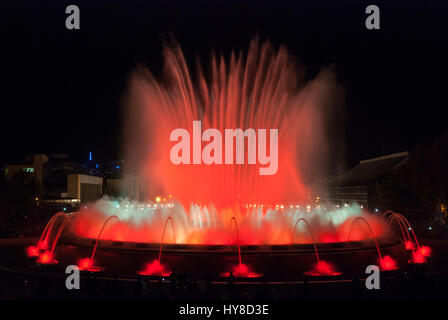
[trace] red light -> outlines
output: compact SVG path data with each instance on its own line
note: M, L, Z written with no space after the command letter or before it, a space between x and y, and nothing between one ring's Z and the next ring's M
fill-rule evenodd
M239 264L233 268L233 274L237 277L247 277L249 274L249 269L247 265L243 264Z
M97 272L104 271L105 269L105 268L97 266L94 265L92 260L89 258L84 258L78 261L78 263L79 269L82 271Z
M381 270L385 271L389 271L398 269L397 265L396 267L396 262L389 256L383 256L381 260L380 261Z
M37 245L37 248L40 250L44 250L48 249L48 246L47 241L39 241Z
M413 250L414 248L414 243L411 241L407 241L406 240L405 245L406 250Z
M169 276L171 273L171 271L166 271L164 266L160 263L158 259L156 259L151 263L150 263L146 266L144 270L138 272L138 274L148 276Z
M230 277L231 275L237 278L256 278L261 277L264 275L261 273L252 272L247 265L243 264L240 264L232 268L232 273L228 272L221 273L222 278L223 277Z
M417 264L421 264L426 262L426 258L421 254L420 249L413 253L413 255L412 262Z
M425 246L420 246L414 253L413 251L412 261L413 263L420 264L425 263L427 260L427 256L428 258L431 254L431 250L429 247Z
M420 246L421 247L417 250L425 257L427 257L431 256L431 248L426 246Z
M39 259L37 261L38 263L43 264L54 264L58 263L58 261L54 259L50 252L48 251L46 251L39 255Z
M30 257L35 257L39 256L39 249L37 247L33 246L29 246L27 249L27 256Z
M314 265L313 270L304 273L307 275L314 276L336 276L341 274L340 272L336 271L334 267L331 263L322 260L315 264Z
M326 234L322 236L322 241L320 242L327 243L334 243L339 241L339 240L336 235L328 234Z
M87 270L91 268L93 264L90 258L86 258L79 260L78 265L80 270Z

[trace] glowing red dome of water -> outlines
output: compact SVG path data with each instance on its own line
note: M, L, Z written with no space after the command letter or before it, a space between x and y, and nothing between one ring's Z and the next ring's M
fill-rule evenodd
M418 249L413 252L412 256L412 260L411 262L418 264L426 263L427 262L427 258L430 257L431 253L431 248L430 248L426 246L420 246Z
M380 266L381 270L386 271L390 271L398 269L398 267L396 264L395 260L391 258L392 257L385 255L387 256L383 256L380 260Z
M147 264L145 268L143 270L138 272L138 274L146 276L169 276L171 273L171 271L167 271L164 266L160 263L158 259L156 259L152 262Z
M231 272L227 272L221 273L221 276L223 277L248 278L258 278L264 276L262 275L264 274L251 271L249 267L245 264L241 263L233 267Z
M411 241L405 241L405 246L406 250L413 250L415 247L414 243Z
M50 251L45 251L44 252L40 254L38 259L37 262L41 264L57 264L58 262L59 261L55 260Z
M39 255L39 250L37 246L29 246L27 249L27 256L30 257L38 257Z

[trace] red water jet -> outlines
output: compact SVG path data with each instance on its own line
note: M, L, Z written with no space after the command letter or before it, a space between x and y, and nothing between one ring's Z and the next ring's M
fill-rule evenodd
M405 244L405 249L408 250L414 250L415 248L415 246L413 242L411 241L406 241Z
M431 256L431 248L427 246L420 246L418 250L424 257L428 257Z
M158 259L155 259L154 261L146 265L146 266L143 270L138 272L139 275L150 276L169 276L171 273L171 271L166 271L165 266L160 263Z
M421 246L416 250L414 250L412 254L412 258L410 262L413 263L418 264L422 264L427 262L427 258L431 256L431 248L426 246Z
M386 255L386 256L381 257L379 261L380 269L384 271L390 271L398 269L398 268L395 261L390 256Z
M49 251L44 251L44 252L40 254L38 260L36 261L40 264L57 264L58 262L59 261L55 260L51 252Z
M165 66L159 80L150 71L141 69L133 74L130 82L127 109L127 145L128 163L138 168L143 182L147 181L146 190L149 198L153 199L157 193L172 194L185 206L189 206L192 202L212 203L219 208L232 207L236 204L254 203L257 199L272 205L288 199L294 199L302 203L307 201L310 191L304 182L306 175L325 171L328 149L334 146L327 141L327 120L333 115L341 115L333 109L340 101L340 92L334 76L329 70L325 70L309 83L303 81L301 68L283 46L276 51L270 43L262 43L255 39L250 44L247 54L231 52L229 61L222 56L212 54L209 71L198 65L196 70L191 70L180 47L176 43L167 44L164 49ZM273 129L278 129L278 172L273 175L259 175L259 169L266 166L258 162L248 164L248 137L243 137L245 145L242 151L234 143L231 156L233 165L224 165L224 158L211 164L197 162L193 165L173 164L170 159L171 149L177 142L169 140L171 133L178 128L189 131L189 145L193 147L193 142L200 140L199 149L203 151L210 144L201 139L201 133L213 128L223 134L226 129L256 130L265 129L267 134ZM192 129L193 121L201 121L201 131L195 139ZM245 157L242 163L235 164L241 151ZM189 164L193 163L193 152L189 152ZM227 156L226 149L221 154Z
M90 258L83 258L78 261L78 264L79 270L84 271L93 272L97 272L104 271L105 269L105 268L97 266L94 265L94 261Z
M426 263L426 257L421 253L422 252L418 250L414 252L413 252L412 256L412 260L409 262L416 264L421 264Z
M334 265L328 262L321 260L317 263L316 263L311 271L305 272L306 275L313 276L337 276L342 274L343 273L337 271L334 266Z
M232 277L239 278L258 278L264 276L262 275L264 274L251 271L249 267L245 264L238 264L232 268L232 272L227 272L221 273L221 276L224 277L228 278L234 276Z
M296 243L344 241L344 223L354 215L351 208L335 209L335 220L329 215L325 217L318 212L308 181L325 173L332 147L337 151L337 141L329 142L330 129L340 116L341 91L332 70L322 70L312 81L305 81L302 68L284 47L276 49L269 42L261 43L257 38L250 43L247 53L232 52L228 59L221 55L211 54L209 68L207 71L200 64L193 71L178 44L167 43L164 49L164 67L159 78L142 68L132 74L124 103L127 126L125 131L126 162L130 171L138 175L140 193L145 202L137 203L126 200L126 206L106 204L106 209L93 205L80 212L86 214L74 221L72 231L76 236L99 239L98 232L105 219L113 215L119 216L124 225L125 239L119 237L118 226L104 230L101 240L160 243L159 257L162 253L163 240L159 237L169 216L176 220L176 234L173 242L181 244L226 244L227 222L233 217L239 222L239 245L290 244L290 230L297 219L305 215L312 226L315 238L297 232ZM194 162L195 149L205 151L215 139L207 139L206 131L213 129L224 139L226 130L232 130L235 136L230 138L236 141L220 154L233 159L230 161ZM273 175L260 175L260 170L266 167L265 161L260 161L260 145L250 142L253 132L257 132L257 142L270 142L271 132L278 130L278 171ZM171 134L176 129L188 131L188 163L173 163L170 158L173 147L179 141L171 140ZM381 222L371 222L376 236L382 235ZM356 238L368 238L366 230L356 230ZM249 154L254 150L257 155L255 163L249 161ZM200 121L200 130L194 131L192 124ZM266 139L258 140L262 131ZM56 217L50 223L47 230L51 229Z
M37 257L39 256L39 252L40 252L38 247L34 246L29 246L27 249L27 256L31 258L32 257Z
M78 266L80 270L86 270L92 267L93 265L93 263L91 259L89 258L83 258L78 261Z

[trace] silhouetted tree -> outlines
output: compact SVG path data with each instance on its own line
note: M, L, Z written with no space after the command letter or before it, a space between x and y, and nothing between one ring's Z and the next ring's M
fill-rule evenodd
M433 223L437 222L444 223L447 218L446 212L446 208L448 204L448 135L446 134L431 144L425 145L419 145L405 163L397 168L392 174L382 179L375 187L374 200L382 207L402 212L415 221Z

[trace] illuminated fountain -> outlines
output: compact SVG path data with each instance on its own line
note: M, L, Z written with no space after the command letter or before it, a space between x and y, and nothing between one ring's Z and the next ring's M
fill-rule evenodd
M319 255L315 238L314 238L312 229L308 221L304 218L299 218L296 222L293 229L292 238L291 243L294 243L294 238L297 227L300 222L304 222L308 229L312 240L315 252L316 258L316 263L311 271L306 272L305 274L313 276L333 276L341 274L334 270L334 266L330 263L323 261L319 258Z
M235 217L232 217L229 228L229 239L228 243L230 244L232 226L233 224L235 228L236 238L236 244L238 251L238 264L232 267L232 271L222 273L221 276L225 277L248 278L257 278L262 277L262 274L251 271L247 265L242 262L241 249L241 244L239 239L239 235L237 222Z
M377 253L378 264L384 272L398 268L396 261L391 256L382 254L382 245L393 232L390 231L390 221L399 219L395 212L395 217L370 214L355 205L322 209L317 207L311 210L305 206L266 206L256 205L246 209L246 205L231 211L240 213L226 221L225 216L215 209L211 209L207 206L193 205L191 211L187 212L179 202L152 202L142 203L125 200L121 201L102 199L76 213L57 215L49 223L38 243L29 250L38 255L37 262L41 264L56 264L55 251L58 242L73 245L91 246L89 258L78 257L77 263L81 270L92 272L104 271L107 266L101 261L101 266L97 265L96 253L98 249L105 248L118 251L122 249L113 247L113 243L123 243L128 246L138 247L139 244L151 246L149 250L156 256L139 271L139 265L133 266L139 275L154 277L168 277L172 272L167 270L167 264L162 262L163 251L168 247L167 258L188 248L189 252L206 251L209 246L223 248L223 255L230 258L229 263L216 273L222 277L249 278L258 278L264 275L243 261L250 257L248 252L257 248L269 248L263 252L273 254L273 247L284 247L297 253L298 258L309 255L307 247L312 245L315 263L306 262L306 267L311 267L310 271L303 270L303 275L325 277L342 275L333 261L322 260L321 254L327 255L332 246L340 244L350 249L352 245L358 250L372 246ZM411 239L407 237L407 233L403 228L403 251L411 242L414 246L412 263L424 263L429 255L429 248L419 245L417 238ZM171 237L166 238L166 230L169 223L171 227ZM171 269L180 267L169 264Z
M122 238L123 236L123 227L122 227L120 219L116 215L112 215L106 219L102 226L96 239L96 241L92 251L91 257L89 258L85 258L80 260L78 264L80 270L84 271L95 272L99 272L104 270L104 267L101 267L94 265L95 259L95 254L97 249L104 230L107 225L110 221L114 219L117 220L120 226L121 230Z
M371 251L378 256L369 261L378 263L383 270L395 270L399 264L387 252L403 244L413 252L412 263L423 263L430 254L429 248L420 245L408 221L401 215L391 212L384 214L371 214L355 203L341 207L326 203L312 204L313 192L308 183L310 176L325 174L328 156L337 149L337 143L330 140L329 119L336 119L341 112L337 109L340 90L331 71L323 70L313 81L305 82L300 67L283 47L275 51L269 43L261 44L255 39L250 45L247 55L233 52L228 57L212 55L208 73L198 64L194 73L187 63L178 44L167 45L164 52L165 66L160 80L143 68L132 74L127 94L126 147L128 168L138 172L146 201L103 198L70 215L59 213L48 222L37 245L28 249L28 255L41 264L55 264L58 244L92 248L83 256L77 257L80 268L87 271L103 271L115 264L104 265L109 256L98 257L97 250L102 248L125 254L128 250L141 251L146 261L153 261L139 271L140 264L130 267L141 275L166 277L171 273L165 269L189 272L206 272L242 278L267 276L283 266L273 263L263 271L257 261L268 261L273 254L290 262L292 269L305 265L302 273L312 276L337 276L343 273L335 268L336 261L321 260L337 251L351 256L357 250ZM262 175L260 169L266 168L267 161L251 161L251 154L258 146L250 142L251 132L260 139L260 130L278 129L278 170L272 175ZM170 139L173 130L190 127L201 120L201 131L189 135L188 147L193 151L182 149L182 157L187 157L191 164L175 164L169 159L176 142ZM219 152L220 144L206 135L207 130L212 128L222 133L231 128L236 136L224 157L230 156L233 164L224 164L223 151ZM195 150L213 157L214 163L195 162ZM400 228L404 240L397 240L391 227L395 221ZM213 258L224 264L221 270L210 270ZM170 221L172 228L172 238L165 240L165 230ZM270 143L270 156L274 156L272 141L265 137ZM235 267L235 248L238 248L238 263ZM239 145L237 129L242 129ZM236 236L231 238L233 225ZM299 274L299 270L292 270L291 274Z
M172 227L172 233L174 242L176 241L175 228L173 220L171 217L168 217L165 222L160 243L160 247L159 252L158 259L156 259L151 263L147 264L144 270L140 271L138 271L138 274L146 276L169 276L171 273L171 271L167 271L165 266L161 263L162 252L165 234L166 229L168 222L170 222Z
M387 218L386 223L390 225L393 222L397 222L400 228L401 233L404 241L406 250L412 251L410 263L419 264L426 263L427 259L431 254L431 249L426 246L420 246L419 242L408 220L402 215L391 211L388 211L384 213L384 216L390 215ZM414 242L412 240L409 231L412 233Z

